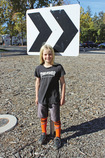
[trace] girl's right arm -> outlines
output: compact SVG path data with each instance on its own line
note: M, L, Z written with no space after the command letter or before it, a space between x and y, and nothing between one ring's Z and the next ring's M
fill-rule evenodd
M40 83L40 78L36 77L35 84L35 91L36 95L35 100L36 105L38 105L38 94Z

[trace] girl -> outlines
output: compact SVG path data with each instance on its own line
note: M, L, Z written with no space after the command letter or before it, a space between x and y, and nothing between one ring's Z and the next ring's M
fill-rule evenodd
M64 78L65 72L61 64L56 64L54 63L54 59L55 57L53 48L50 45L46 44L42 46L40 50L40 65L36 67L35 72L36 81L35 84L36 97L35 101L38 106L38 117L42 118L41 119L41 126L42 132L41 136L39 140L39 144L44 144L46 139L46 128L47 124L48 110L50 110L51 118L51 119L54 123L55 130L56 132L56 136L54 140L54 148L57 149L61 146L61 136L60 138L61 132L60 111L60 106L62 106L65 102L65 82ZM59 81L60 79L61 87L61 97L60 99L59 88Z

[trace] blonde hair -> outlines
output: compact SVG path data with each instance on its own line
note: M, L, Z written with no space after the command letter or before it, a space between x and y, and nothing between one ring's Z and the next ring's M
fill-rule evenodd
M53 60L52 60L51 64L54 65L54 61L55 57L54 50L51 45L47 44L45 44L41 47L40 52L40 64L44 64L43 55L43 53L44 49L48 49L51 50L53 56Z

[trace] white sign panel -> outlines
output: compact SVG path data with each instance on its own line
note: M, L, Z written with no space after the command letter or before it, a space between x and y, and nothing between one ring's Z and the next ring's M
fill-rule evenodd
M56 54L59 54L63 56L78 56L79 54L79 44L80 16L80 5L78 4L71 4L73 5L68 5L62 6L52 7L36 9L31 9L27 11L27 53L30 55L39 55L39 53L40 49L44 42L45 43L49 44L53 47Z

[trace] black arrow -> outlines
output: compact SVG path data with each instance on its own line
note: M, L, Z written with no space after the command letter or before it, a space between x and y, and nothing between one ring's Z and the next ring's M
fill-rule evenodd
M29 51L30 52L39 52L40 48L44 42L46 42L48 38L52 32L50 28L49 28L47 24L43 18L40 13L30 13L32 14L28 14L31 19L39 31L40 32L37 38L37 40L36 38L32 46Z
M58 10L54 11L51 11L52 14L55 18L63 30L64 31L60 38L57 42L54 47L54 50L57 52L64 52L67 47L70 43L78 31L77 29L69 17L64 10Z

